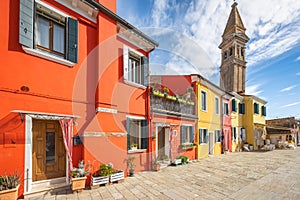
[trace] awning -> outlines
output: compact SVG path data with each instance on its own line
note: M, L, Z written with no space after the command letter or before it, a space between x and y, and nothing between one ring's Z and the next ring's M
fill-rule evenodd
M52 120L69 119L73 119L80 118L80 117L75 115L61 114L52 113L36 112L32 111L16 110L11 111L11 112L23 114L29 115L30 117L38 119Z

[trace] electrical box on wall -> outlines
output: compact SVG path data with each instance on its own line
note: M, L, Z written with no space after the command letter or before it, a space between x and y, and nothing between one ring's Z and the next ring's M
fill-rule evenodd
M82 144L82 142L80 136L76 135L78 136L74 136L73 139L73 145L76 146Z

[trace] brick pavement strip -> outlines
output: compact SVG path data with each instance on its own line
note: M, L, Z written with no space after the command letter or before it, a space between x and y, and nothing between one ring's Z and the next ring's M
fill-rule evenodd
M92 199L186 199L287 199L300 199L300 147L295 150L278 150L267 152L246 152L230 153L226 155L213 156L190 164L181 166L164 168L159 172L146 172L138 173L133 177L126 178L124 183L115 184L91 190L86 189L81 193L73 193L69 190L55 193L51 193L44 196L36 197L33 199L77 199L81 200Z

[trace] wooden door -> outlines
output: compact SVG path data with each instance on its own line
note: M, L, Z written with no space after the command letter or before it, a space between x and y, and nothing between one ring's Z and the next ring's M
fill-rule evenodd
M164 128L160 127L158 127L158 158L161 159L165 156L165 135Z
M33 119L33 123L32 136L33 140L32 151L32 162L33 160L32 167L33 170L32 175L33 181L36 181L50 179L61 177L64 177L66 174L66 154L63 141L63 137L61 128L59 122L54 120L41 120Z

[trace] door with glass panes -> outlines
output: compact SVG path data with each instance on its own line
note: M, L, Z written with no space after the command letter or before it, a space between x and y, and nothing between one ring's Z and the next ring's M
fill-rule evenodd
M64 147L62 131L58 120L47 120L33 119L32 138L32 168L33 172L32 175L33 181L37 181L56 178L63 177L66 175L66 152Z

